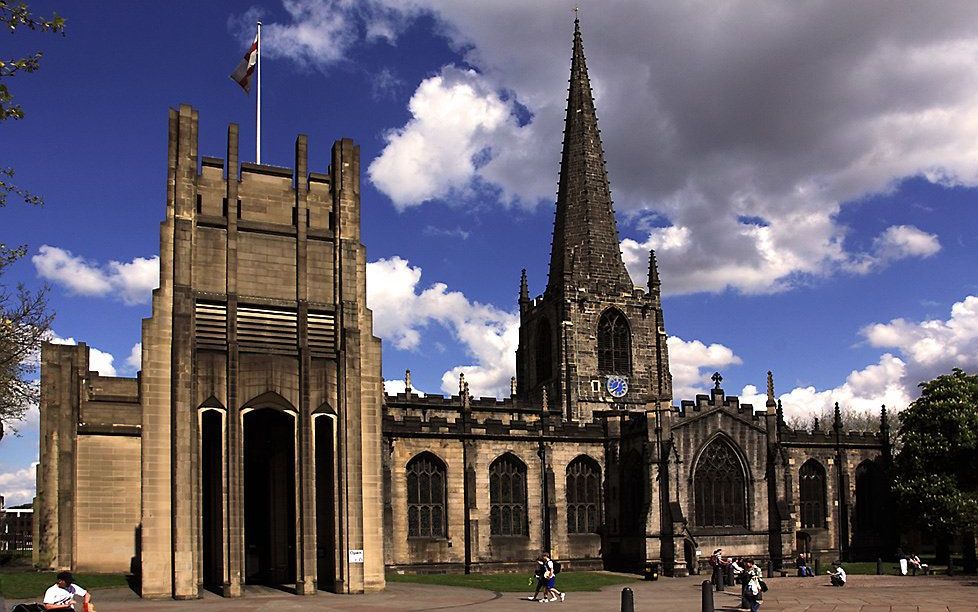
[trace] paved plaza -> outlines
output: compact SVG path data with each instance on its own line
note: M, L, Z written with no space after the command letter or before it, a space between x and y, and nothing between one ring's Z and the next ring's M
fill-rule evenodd
M324 593L311 597L299 597L271 589L250 587L245 598L226 599L210 594L197 601L142 601L126 588L94 592L99 612L128 611L147 612L187 610L210 612L257 610L289 611L296 610L345 610L366 612L376 610L415 611L468 610L523 611L539 609L541 604L524 600L524 593L501 593L476 589L396 583L390 583L384 593L354 596L344 596ZM821 612L841 611L880 612L951 612L978 611L978 581L974 578L871 576L851 576L850 584L843 588L831 588L824 579L776 578L768 580L771 590L766 594L762 610ZM662 579L656 582L637 581L628 585L633 589L636 611L700 612L702 576L680 579ZM565 602L545 604L556 609L619 612L622 585L608 588L601 592L569 593ZM730 590L714 593L716 610L736 610L739 598Z

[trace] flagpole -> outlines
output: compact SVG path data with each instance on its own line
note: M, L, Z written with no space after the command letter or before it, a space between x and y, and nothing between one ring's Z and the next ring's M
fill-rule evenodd
M262 24L259 20L257 23L257 60L256 64L257 80L256 117L256 163L261 165L261 77L262 73L261 68L261 32Z

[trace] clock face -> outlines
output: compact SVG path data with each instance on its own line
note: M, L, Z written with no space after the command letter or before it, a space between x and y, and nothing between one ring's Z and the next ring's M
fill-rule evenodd
M609 376L606 383L606 387L610 395L617 398L623 397L628 392L628 382L626 378L621 376Z

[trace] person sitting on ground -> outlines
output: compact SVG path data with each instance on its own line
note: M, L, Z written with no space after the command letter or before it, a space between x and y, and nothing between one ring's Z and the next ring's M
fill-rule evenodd
M545 590L545 585L546 581L544 577L545 569L544 557L542 554L536 558L537 565L535 569L533 578L531 578L531 585L534 580L535 582L535 590L534 594L526 599L530 601L536 601L538 596L542 590Z
M814 573L811 567L808 565L804 555L799 555L796 560L796 564L797 572L799 577L813 577Z
M87 590L74 583L74 579L71 573L67 571L62 571L57 576L56 583L46 590L41 606L43 610L75 610L75 596L83 597L83 611L88 612L91 598Z
M827 571L827 573L830 577L831 585L837 587L845 586L847 579L846 573L838 560L832 563L834 571Z
M921 559L913 552L907 557L907 561L915 576L918 571L925 573L929 566L926 564L922 563Z

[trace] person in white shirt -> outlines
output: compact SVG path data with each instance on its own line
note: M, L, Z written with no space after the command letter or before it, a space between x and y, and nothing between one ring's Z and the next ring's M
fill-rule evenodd
M75 597L83 597L84 610L87 610L91 599L90 594L82 587L74 583L73 575L70 572L64 571L58 574L56 584L47 589L45 593L42 605L43 610L75 610Z
M845 571L838 562L833 562L834 571L826 571L830 576L832 586L841 587L846 584L847 577Z

